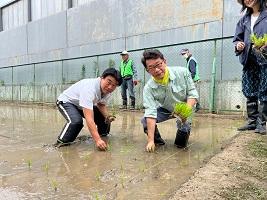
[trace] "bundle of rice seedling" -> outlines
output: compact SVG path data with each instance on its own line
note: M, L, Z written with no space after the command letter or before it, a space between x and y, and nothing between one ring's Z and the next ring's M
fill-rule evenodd
M174 107L174 114L177 115L183 119L185 119L191 116L193 111L192 112L192 108L190 106L183 102L179 102L181 103L176 103Z
M257 37L257 35L253 33L253 34L250 35L251 42L253 43L255 48L260 49L262 47L267 45L267 34L263 34L265 35L262 37Z

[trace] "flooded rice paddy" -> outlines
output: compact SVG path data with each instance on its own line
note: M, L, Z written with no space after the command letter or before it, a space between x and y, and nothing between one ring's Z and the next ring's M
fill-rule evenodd
M235 120L201 117L195 117L193 121L193 129L189 141L189 149L178 149L173 145L176 131L174 119L158 125L160 131L167 144L157 148L155 153L145 153L146 136L143 132L140 120L142 116L142 112L125 112L117 113L116 120L112 124L110 136L105 138L110 147L108 151L102 152L97 150L85 127L74 145L58 148L52 146L65 122L63 118L55 108L44 106L7 105L3 104L0 107L0 199L96 199L125 199L129 200L144 199L168 199L182 183L186 181L207 159L221 148L223 142L231 138L237 133L236 128L240 125L240 121Z

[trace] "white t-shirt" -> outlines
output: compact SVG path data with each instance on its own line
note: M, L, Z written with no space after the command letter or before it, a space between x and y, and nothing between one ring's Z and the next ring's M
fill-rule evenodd
M108 94L102 97L101 98L101 93L100 84L101 78L95 78L93 79L85 79L81 80L74 84L64 91L63 92L58 98L58 100L63 102L64 103L68 102L73 104L80 108L80 109L85 108L87 108L93 110L93 106L97 104L98 103L106 104L111 95L112 94Z
M257 19L258 19L258 16L255 16L251 15L251 31L253 34L253 28Z

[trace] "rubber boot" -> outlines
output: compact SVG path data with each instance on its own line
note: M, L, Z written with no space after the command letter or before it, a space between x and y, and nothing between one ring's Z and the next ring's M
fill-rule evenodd
M267 103L266 101L262 101L261 103L260 101L259 108L259 116L257 120L257 127L256 125L255 133L258 133L264 135L266 134L266 129L267 113Z
M161 138L161 136L157 127L157 126L156 124L154 135L154 143L158 145L165 145L165 141ZM147 128L144 128L144 129L145 134L149 134L147 132Z
M131 102L130 110L134 110L135 108L135 99L132 99Z
M257 98L247 98L247 113L248 117L247 124L246 124L243 126L238 128L237 130L239 131L254 130L256 129L257 119L259 115L258 108L258 102Z
M127 99L123 99L123 105L118 108L122 109L127 109Z
M185 124L182 124L180 128L178 128L176 135L175 141L174 144L179 148L183 148L187 147L188 142L190 134L191 128L189 124L187 123L183 123Z

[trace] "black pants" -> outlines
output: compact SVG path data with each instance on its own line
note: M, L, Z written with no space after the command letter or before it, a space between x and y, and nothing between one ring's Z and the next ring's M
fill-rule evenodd
M80 132L83 127L83 120L84 116L83 111L73 104L69 103L64 103L57 101L57 106L60 112L67 121L58 137L58 141L64 143L69 143L74 141ZM105 119L104 117L96 106L93 107L94 116L94 120L97 126L98 131L101 136L105 136L109 133L110 129L110 124L105 123Z

